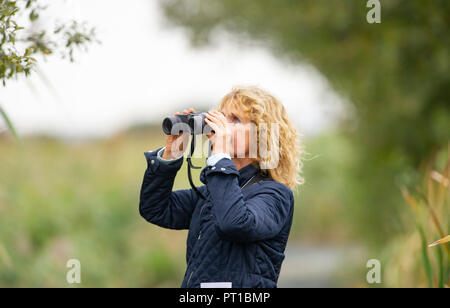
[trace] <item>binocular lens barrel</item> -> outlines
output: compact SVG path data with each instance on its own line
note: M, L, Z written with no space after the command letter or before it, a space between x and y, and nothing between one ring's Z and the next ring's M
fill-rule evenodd
M170 116L172 117L167 117L163 120L162 125L163 132L167 135L171 135L172 129L175 123L179 123L178 118L175 116Z
M189 114L182 114L175 116L171 116L167 117L163 120L162 125L163 132L167 135L177 134L189 132L191 134L197 134L210 133L211 131L205 121L205 113L191 113Z

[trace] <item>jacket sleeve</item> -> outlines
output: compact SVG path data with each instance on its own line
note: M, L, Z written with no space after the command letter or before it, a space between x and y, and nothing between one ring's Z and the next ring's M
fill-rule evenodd
M258 193L253 197L247 200L244 200L238 180L239 173L232 161L228 159L222 159L213 167L208 167L204 169L207 187L213 203L212 210L216 220L216 230L219 236L229 240L241 242L262 240L272 238L279 234L285 224L293 213L293 195L291 190L285 185L272 181L264 182L256 185L260 185Z
M157 157L158 150L144 153L147 161L147 168L145 172L140 193L139 211L141 216L149 222L168 229L188 229L193 211L198 198L192 190L188 189L184 190L172 191L175 177L183 162L182 158L169 164L161 161Z

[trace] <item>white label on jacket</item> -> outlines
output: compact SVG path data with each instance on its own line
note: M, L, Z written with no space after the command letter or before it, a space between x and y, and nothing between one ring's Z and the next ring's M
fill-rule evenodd
M200 284L200 288L232 288L232 282L205 282Z

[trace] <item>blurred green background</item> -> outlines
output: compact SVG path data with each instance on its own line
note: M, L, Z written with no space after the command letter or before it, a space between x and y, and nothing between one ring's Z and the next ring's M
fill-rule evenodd
M82 286L96 287L179 286L184 275L185 265L186 231L165 230L148 223L141 218L138 211L140 185L146 166L143 152L164 145L164 138L159 128L140 126L107 139L76 142L67 142L43 136L22 138L22 145L9 138L0 139L1 152L0 156L2 175L0 182L0 286L31 286L35 287L65 286L66 261L72 258L78 258L82 265ZM357 244L348 223L359 217L344 217L354 212L338 199L352 189L343 179L351 160L344 140L337 135L319 137L307 142L309 151L321 156L306 162L305 172L308 182L296 192L296 210L289 246L309 248L304 252L327 256L327 251L322 251L321 247L331 247L331 254L342 253L341 248ZM185 164L176 178L175 189L189 187ZM348 264L360 269L365 267L365 258L354 264ZM294 258L292 267L306 266ZM292 257L303 257L302 251L293 251ZM338 254L334 262L346 261L345 257ZM194 170L197 185L199 172ZM197 159L197 164L204 164L204 160ZM345 279L351 278L356 273L352 272Z
M227 31L243 44L258 43L269 50L287 65L305 63L313 65L329 80L336 91L349 101L350 108L336 127L305 138L304 176L307 182L295 192L296 205L292 230L280 279L280 286L441 287L449 284L449 245L445 243L437 247L427 247L433 242L449 234L450 48L450 1L399 0L381 1L381 24L370 24L366 21L367 1L308 0L303 1L172 0L159 2L170 25L181 28L195 47L213 44L216 30ZM65 282L66 260L78 258L82 265L82 287L176 287L181 284L185 267L185 232L165 230L146 223L138 214L139 191L146 164L143 152L163 146L164 140L157 122L128 128L108 138L73 141L41 136L23 137L19 143L4 133L0 138L0 286L70 286ZM370 259L379 259L382 265L382 284L368 285L366 262ZM175 188L189 188L184 165L177 178Z

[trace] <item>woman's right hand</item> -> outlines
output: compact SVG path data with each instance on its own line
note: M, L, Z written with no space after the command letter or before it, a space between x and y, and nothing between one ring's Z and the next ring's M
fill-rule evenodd
M164 152L162 156L163 159L169 160L181 157L186 149L189 141L190 134L186 133L182 133L177 135L166 135L166 144ZM183 114L193 113L196 111L192 109L182 111ZM180 115L180 113L178 112L174 114L175 116Z

